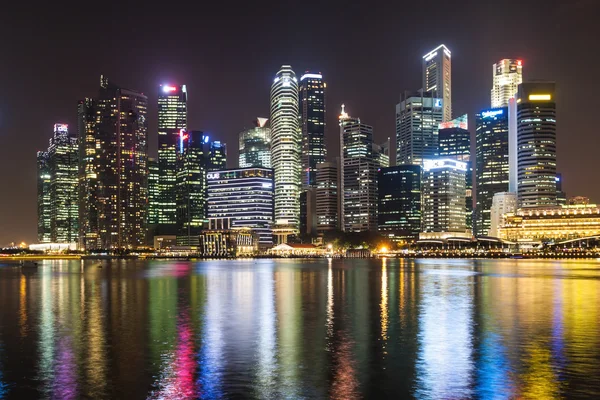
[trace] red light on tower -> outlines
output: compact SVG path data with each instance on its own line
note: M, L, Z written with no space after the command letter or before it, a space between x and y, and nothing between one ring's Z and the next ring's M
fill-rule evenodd
M522 66L522 60L517 60L517 64L518 66Z
M166 92L172 92L177 90L177 87L175 86L174 86L167 85L163 86L163 91Z

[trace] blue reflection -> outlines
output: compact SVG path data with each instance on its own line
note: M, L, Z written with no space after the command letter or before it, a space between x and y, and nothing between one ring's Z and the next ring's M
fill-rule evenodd
M275 398L277 365L276 358L276 316L274 304L275 296L272 261L268 261L269 264L262 267L256 271L257 278L255 283L258 295L258 318L257 322L258 342L258 390L260 398Z
M556 364L555 369L559 379L561 378L561 371L564 371L567 361L565 354L564 329L564 315L563 310L564 306L563 301L563 280L555 280L554 287L554 298L552 324L552 336L551 340L552 352L553 357Z
M2 364L1 362L4 357L3 354L3 347L1 341L0 343L0 399L2 399L7 395L8 391L8 385L5 383L3 379Z
M427 270L422 276L421 291L422 295L419 320L419 353L417 363L417 379L416 398L472 398L472 379L473 371L472 350L473 281L472 274L463 270Z
M510 377L510 365L506 355L506 349L502 342L502 337L497 333L491 332L485 333L481 343L480 354L480 358L477 369L478 373L477 378L477 385L476 389L478 398L489 399L504 399L511 398L514 394L512 388L512 383Z
M218 262L216 268L208 267L206 280L207 284L207 299L205 309L205 317L203 326L200 353L198 357L199 371L199 375L197 385L200 391L200 398L207 399L215 399L223 397L222 378L224 368L222 362L225 358L223 353L224 343L224 331L223 327L224 323L223 319L227 316L226 310L226 306L228 290L226 277L229 273L221 271L218 267Z

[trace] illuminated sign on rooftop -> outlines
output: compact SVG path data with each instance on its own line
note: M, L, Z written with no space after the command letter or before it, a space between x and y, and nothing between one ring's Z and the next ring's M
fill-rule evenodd
M547 101L551 100L552 97L551 94L532 94L528 96L528 99L531 101Z
M59 133L67 133L68 131L68 124L55 124L54 127L54 132Z
M164 85L163 87L163 91L166 93L173 92L173 91L177 91L177 87L175 86L168 85Z
M428 170L447 168L451 168L463 171L467 171L467 163L451 159L431 159L427 160L423 160L423 167L424 171L430 171Z
M495 117L504 113L504 110L502 109L494 109L490 110L484 111L481 113L481 117L484 118L490 118Z
M322 79L322 75L320 74L316 74L309 73L302 75L300 79L302 81L307 78L320 79Z

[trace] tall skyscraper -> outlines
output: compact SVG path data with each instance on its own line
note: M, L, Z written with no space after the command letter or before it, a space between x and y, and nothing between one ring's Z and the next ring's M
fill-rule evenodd
M325 100L325 95L326 85L320 73L311 73L307 71L300 79L299 88L299 104L300 108L299 112L301 120L300 124L302 132L302 184L303 188L312 187L316 187L316 167L318 163L326 162L327 149L325 145L326 109Z
M227 155L226 144L219 141L211 141L206 135L204 140L209 142L207 171L222 170L227 168Z
M555 82L529 82L521 84L518 91L517 120L518 171L517 178L518 182L517 191L518 204L519 208L541 207L555 206L557 202L556 169L556 119Z
M177 219L176 196L177 154L179 139L179 131L187 129L187 90L186 85L177 86L170 84L165 84L159 86L158 103L158 155L159 177L160 204L158 208L159 232L165 234L174 234Z
M386 141L380 144L373 144L373 148L374 158L379 168L386 168L390 166L390 147L391 145L389 136Z
M338 229L339 215L338 192L338 183L339 179L337 163L332 162L317 163L316 179L317 183L316 194L316 204L317 232L322 233Z
M443 44L423 56L423 91L432 93L432 97L438 99L442 99L443 115L443 122L452 120L451 80L451 53L447 47Z
M466 163L449 159L438 159L434 160L425 160L423 170L423 221L422 226L423 232L432 232L455 233L464 235L466 230L465 205L464 201L466 192L465 183L465 176L467 169Z
M98 99L79 102L80 154L86 155L80 164L80 181L83 185L86 196L80 196L80 220L82 243L85 249L134 249L144 246L146 241L147 205L148 200L147 185L148 166L147 161L147 97L140 93L116 86L102 75Z
M406 164L422 165L423 159L432 159L438 156L438 127L443 119L443 102L441 98L431 97L432 93L423 93L422 91L417 93L405 94L404 98L396 107L397 165Z
M298 234L299 230L301 179L301 134L299 126L299 116L298 85L296 76L290 65L283 65L277 73L271 88L270 99L270 115L272 136L271 151L271 165L274 171L275 218L274 233L277 243L281 243L287 241L288 236Z
M69 135L68 124L54 124L54 136L50 139L48 150L43 152L38 152L38 238L40 242L67 243L77 243L78 239L78 152L77 139Z
M207 165L210 157L206 150L209 138L200 131L186 131L180 129L177 158L176 179L176 197L177 217L176 221L177 231L177 245L188 246L198 245L199 241L198 236L207 218Z
M518 87L518 85L522 83L522 61L515 59L503 59L493 65L493 87L491 90L491 107L494 108L504 107L508 106L509 99L516 96Z
M378 230L380 234L396 241L406 241L411 242L417 240L421 229L421 167L417 165L401 165L380 169L378 173Z
M451 121L445 122L439 125L439 130L438 134L439 142L439 157L446 158L463 162L467 164L466 179L466 194L465 201L467 229L472 229L473 199L473 171L471 159L471 137L468 128L468 117L466 114Z
M271 168L271 130L267 125L268 118L259 118L256 119L254 128L242 131L239 135L239 167L242 168L254 167Z
M208 173L208 219L220 219L225 218L230 219L232 228L251 228L259 237L259 247L267 248L272 245L273 197L273 171L268 168L251 167L245 168L214 171Z
M38 242L43 243L49 243L52 241L51 236L51 193L50 189L51 183L51 176L48 155L48 151L37 151L37 214L38 218L37 237Z
M474 229L477 236L487 235L490 228L490 212L494 193L509 191L509 138L508 107L483 110L476 115L476 206Z
M340 223L342 230L349 232L376 231L377 227L377 171L379 167L375 160L373 152L373 128L361 122L359 118L352 118L345 111L344 105L342 105L342 111L339 118L340 128L340 163L341 167L340 176L342 202L340 215L342 219Z

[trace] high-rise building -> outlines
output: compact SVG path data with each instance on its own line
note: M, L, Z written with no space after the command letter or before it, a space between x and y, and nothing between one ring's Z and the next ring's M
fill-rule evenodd
M52 241L51 236L51 194L50 190L51 180L51 175L47 151L37 151L37 214L38 218L37 239L39 243L49 243Z
M493 65L493 86L491 90L491 108L507 107L510 98L515 97L517 93L518 85L522 83L522 61L517 59L503 59Z
M466 195L465 200L467 229L472 230L473 198L473 171L471 159L471 136L468 130L468 117L466 114L451 121L445 122L439 125L438 140L439 138L439 156L442 158L447 158L467 163L466 182Z
M509 168L508 107L483 110L476 115L476 169L475 173L476 181L476 209L474 225L474 230L477 236L488 235L490 227L490 212L494 193L509 191Z
M264 249L272 246L273 200L273 172L270 168L251 167L245 168L214 171L208 173L208 218L212 220L226 218L230 220L232 228L251 228L259 236L259 246Z
M557 202L556 173L556 119L555 82L525 82L519 86L517 112L517 139L518 153L517 158L518 166L517 185L518 204L519 208L556 206Z
M177 218L176 222L177 232L177 244L183 246L198 246L198 236L207 218L207 165L210 158L206 151L210 149L209 138L201 131L186 131L180 130L177 156L176 179L176 196Z
M422 226L423 232L453 232L464 235L466 230L465 205L464 201L466 192L465 181L465 176L467 169L466 163L450 159L424 160L422 197L423 217Z
M316 179L317 183L316 194L316 204L317 232L320 233L337 230L339 221L338 184L339 179L337 163L331 162L317 163Z
M148 177L148 226L150 230L154 230L158 226L160 203L160 180L159 165L157 160L153 158L148 158L148 168L149 172Z
M270 115L272 139L271 146L271 165L274 171L274 183L275 209L274 233L277 243L287 242L288 236L299 234L301 179L301 134L299 126L299 119L298 82L295 74L290 65L283 65L277 73L271 88L270 99Z
M515 193L507 192L500 192L493 195L490 220L490 229L488 233L489 236L495 237L499 237L499 231L502 225L504 215L510 213L515 213L517 210L517 198Z
M342 105L342 111L339 118L340 130L340 177L342 202L341 200L340 226L344 231L349 232L376 231L377 227L377 171L379 167L375 160L373 152L373 128L361 122L359 118L352 118L345 111L344 105Z
M187 90L186 85L177 86L170 84L165 84L159 86L158 103L158 154L159 176L160 204L158 208L159 214L159 232L163 234L174 234L177 219L176 196L177 154L179 139L179 131L187 129Z
M78 152L77 139L69 135L68 124L55 124L53 136L50 140L47 151L38 152L38 238L39 242L68 243L77 243L78 239Z
M268 118L258 118L256 119L254 128L242 131L239 135L239 168L245 168L254 167L271 168L271 154L270 150L271 142L271 130L267 125Z
M443 122L452 120L451 82L451 53L447 47L443 44L423 56L423 91L433 93L432 98L441 99L443 110Z
M423 93L422 91L418 93L406 94L404 98L396 107L397 165L406 164L410 164L421 165L424 159L432 159L438 156L438 127L443 119L443 103L441 98L432 97L431 93Z
M563 178L561 173L557 173L556 178L557 201L557 205L566 205L567 203L567 195L565 191L563 189Z
M48 157L51 179L50 189L51 211L51 240L55 243L76 243L78 239L78 152L77 139L69 134L68 125L64 124L54 124L54 135L50 142L48 150Z
M80 154L85 154L80 165L80 183L85 194L80 196L80 220L82 244L85 249L105 249L110 250L139 248L146 244L146 236L148 195L147 136L147 97L141 93L119 87L102 76L98 98L94 100L87 99L79 104L79 116Z
M300 236L305 240L317 236L317 225L316 202L316 187L305 187L300 195Z
M378 173L378 230L381 235L386 236L395 241L406 241L411 242L417 240L421 229L421 167L417 165L400 165L380 169Z
M300 124L302 132L302 184L303 188L312 187L316 187L316 167L318 163L326 162L327 150L325 143L326 110L325 99L326 84L321 74L307 71L300 79L299 86L299 114L301 119Z
M206 139L210 145L208 152L209 156L207 167L207 171L220 170L226 169L227 165L227 155L226 144L219 141L211 141L205 137L205 141Z

